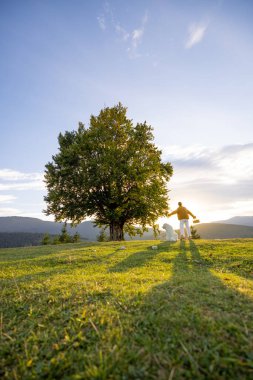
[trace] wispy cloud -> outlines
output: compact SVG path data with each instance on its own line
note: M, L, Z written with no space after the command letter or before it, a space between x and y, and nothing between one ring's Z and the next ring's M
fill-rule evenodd
M144 35L145 29L145 27L148 21L148 15L147 11L146 11L141 21L141 25L137 28L132 31L130 39L130 45L127 50L128 54L130 58L136 58L140 56L140 54L137 50L141 43Z
M138 49L142 42L145 31L145 27L148 21L148 13L146 10L140 22L140 25L136 28L132 30L127 30L117 18L114 13L108 1L104 5L104 9L102 14L97 17L98 24L101 30L105 31L107 29L107 25L111 27L114 31L116 35L122 42L126 44L126 51L129 58L134 59L140 57L141 55Z
M114 18L114 14L109 3L109 2L106 1L103 5L103 9L99 16L97 16L97 20L99 27L102 31L105 31L109 26L114 25L114 27L116 23Z
M207 24L193 24L189 27L188 32L187 40L185 46L188 49L192 48L195 45L201 42L203 39L205 35L207 28Z
M15 196L11 195L0 195L0 203L4 203L4 204L8 203L12 203L16 198Z
M137 29L132 32L132 42L134 47L137 47L138 45L141 41L142 35L143 37L144 30L142 29Z
M0 216L8 216L13 215L26 216L24 215L32 216L36 214L44 219L44 215L42 213L42 209L44 208L43 199L43 195L45 192L44 174L36 172L26 173L20 171L4 168L0 170Z
M172 209L179 200L185 201L199 210L196 211L203 221L224 219L238 215L253 215L253 196L252 192L253 184L253 169L252 165L253 155L253 144L246 144L244 145L235 145L212 149L207 147L195 146L182 147L178 146L173 146L162 149L164 153L165 160L171 162L174 168L174 174L169 184L171 191Z
M115 30L116 32L125 43L129 38L130 36L129 32L126 31L120 24L116 24L115 26Z
M0 191L19 190L17 191L30 190L44 190L45 188L45 186L42 181L33 181L31 182L13 183L0 183Z
M15 208L0 208L0 215L1 217L13 215L18 215L20 214L20 210L19 210Z
M46 187L45 186L43 182L44 175L41 173L25 173L9 169L0 169L0 191L17 190L24 190L31 189L42 190Z
M97 19L100 29L105 30L106 28L106 23L105 18L102 14L102 16L98 16Z
M206 178L206 181L210 182L210 181L226 183L228 184L235 183L251 178L253 179L253 169L252 165L253 155L253 144L246 144L244 145L237 145L227 146L220 148L213 149L201 146L190 146L186 147L178 146L172 146L164 149L164 153L170 160L174 162L175 169L179 172L187 170L187 173L178 180L184 181L188 174L191 181L201 178Z
M161 147L164 161L170 161L174 169L174 174L169 184L171 203L172 209L176 206L178 201L182 201L204 222L227 219L237 215L253 215L253 196L252 192L253 184L253 169L252 165L253 157L253 143L251 144L225 146L220 148L212 148L199 145L185 146L174 146ZM9 191L9 194L0 194L0 216L14 215L31 216L36 214L36 208L43 209L43 205L38 203L34 193L39 194L38 190L45 190L42 173L25 173L8 169L0 169L0 191ZM18 203L14 194L17 191L24 191L30 194L35 203L32 211L28 211L27 204ZM4 207L4 205L11 203L13 207ZM38 210L38 217L42 217L42 212L40 215ZM42 193L39 199L42 203Z
M43 174L39 173L25 173L9 169L0 169L0 180L9 181L31 180L36 180L41 179L43 178Z

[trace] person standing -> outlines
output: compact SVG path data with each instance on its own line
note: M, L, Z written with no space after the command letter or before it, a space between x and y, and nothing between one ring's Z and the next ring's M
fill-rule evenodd
M182 205L182 202L178 202L178 208L169 214L168 217L177 214L178 219L180 223L180 239L188 238L189 240L191 237L191 235L189 223L189 216L192 216L193 219L196 219L196 216L191 213L187 208ZM186 234L184 229L184 228L186 229Z

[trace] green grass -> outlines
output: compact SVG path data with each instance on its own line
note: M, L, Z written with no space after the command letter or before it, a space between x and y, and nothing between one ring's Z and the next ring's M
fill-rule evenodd
M0 249L1 275L1 300L2 304L0 317L1 361L0 377L4 379L105 379L156 379L166 380L179 379L253 379L253 239L182 242L172 243L157 241L136 241L120 243L84 243L67 245L6 249ZM158 245L158 250L151 250L152 245ZM123 244L127 249L120 249Z

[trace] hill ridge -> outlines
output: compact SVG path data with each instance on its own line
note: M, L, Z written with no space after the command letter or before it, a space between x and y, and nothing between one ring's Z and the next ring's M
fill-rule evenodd
M0 217L0 234L5 234L29 233L31 234L36 233L43 234L47 233L51 235L60 234L63 224L64 223L43 220L31 217L12 216ZM202 223L194 225L201 237L205 239L226 238L238 238L253 237L253 226L237 224L238 223L231 223L231 220L244 220L243 217L234 217L223 223L220 221L208 223ZM82 239L90 241L96 241L100 231L100 229L94 225L93 221L84 221L74 228L71 228L70 224L68 224L68 232L71 234L78 232ZM150 231L141 238L143 240L150 240L154 238L152 231ZM246 217L250 222L252 217ZM135 237L135 240L139 240L139 237ZM129 241L129 236L125 238ZM163 233L163 229L161 229L161 233ZM160 238L162 238L162 234L161 234Z
M233 224L236 225L250 226L253 227L253 216L235 216L226 220L216 221L211 223Z
M214 223L204 223L196 225L195 226L196 229L201 238L206 239L218 239L239 238L249 238L253 237L253 227L251 226L237 225L238 224L221 223L218 222Z

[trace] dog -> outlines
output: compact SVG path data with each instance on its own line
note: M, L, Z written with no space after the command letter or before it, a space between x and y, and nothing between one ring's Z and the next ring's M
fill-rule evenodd
M164 223L162 227L164 230L165 228L166 234L166 240L169 241L176 242L178 239L178 234L173 230L172 226L167 223Z

